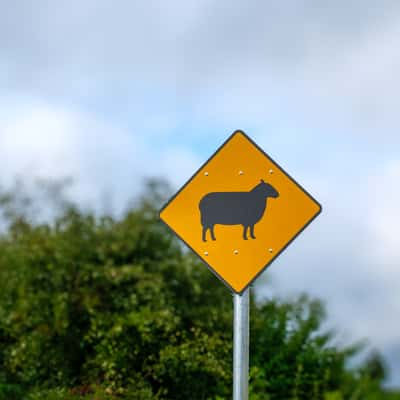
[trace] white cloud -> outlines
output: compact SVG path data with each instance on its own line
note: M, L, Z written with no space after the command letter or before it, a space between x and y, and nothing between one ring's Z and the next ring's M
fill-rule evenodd
M29 181L37 178L58 179L71 176L76 182L74 192L75 197L87 204L96 204L101 196L106 192L119 210L128 200L138 194L141 189L140 184L143 178L155 176L168 176L173 184L177 185L189 178L195 168L200 162L190 150L172 145L159 148L146 141L146 136L125 130L96 116L77 110L54 106L31 98L13 102L10 106L3 102L0 117L0 157L3 161L2 181L10 184L17 176Z
M176 109L188 111L197 119L226 123L235 120L245 126L264 126L272 120L293 130L300 125L314 128L324 135L351 130L370 134L369 141L384 133L395 140L399 124L397 113L397 95L400 85L397 72L400 62L397 40L400 28L399 5L397 1L340 1L322 6L308 0L297 5L283 2L276 4L255 0L248 3L233 1L212 2L208 0L166 3L151 1L141 5L123 0L118 6L107 0L79 2L73 1L59 3L37 2L31 7L17 1L2 6L0 18L0 69L5 71L2 85L10 90L30 91L54 99L87 104L100 103L111 113L121 114L133 124L143 111L153 110L153 118L160 113L164 122L175 115ZM157 131L170 131L176 124L163 125ZM163 96L162 104L153 99ZM149 101L145 92L152 93Z
M376 174L369 180L368 185L367 202L369 206L370 215L368 217L369 226L373 234L374 240L371 249L371 253L380 264L386 265L389 270L385 270L386 275L389 280L391 279L391 272L393 272L400 278L400 188L400 159L387 163L384 167L376 171ZM400 305L400 296L398 302Z
M14 175L30 173L52 177L64 174L73 174L75 164L74 155L70 150L76 140L72 116L62 110L48 108L42 104L36 104L31 107L10 107L3 103L1 112L0 145L1 156L4 161L8 174L3 174L10 178Z

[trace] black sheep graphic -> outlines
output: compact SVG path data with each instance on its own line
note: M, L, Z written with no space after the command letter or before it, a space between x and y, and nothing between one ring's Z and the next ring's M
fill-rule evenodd
M216 240L214 233L214 225L218 224L227 225L243 225L243 239L247 240L247 232L250 227L250 237L255 239L254 230L254 225L263 217L266 207L268 197L275 198L279 197L278 191L272 186L261 179L261 182L248 192L214 192L206 194L199 202L199 208L201 213L202 235L202 240L206 242L206 233L209 228L212 240Z

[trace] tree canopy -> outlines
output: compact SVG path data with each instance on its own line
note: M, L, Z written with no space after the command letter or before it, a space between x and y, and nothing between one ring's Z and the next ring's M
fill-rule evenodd
M197 258L187 251L159 221L157 210L167 188L153 182L139 201L120 217L95 214L68 202L61 202L57 213L46 221L38 222L11 193L5 193L0 199L3 215L3 229L0 239L0 400L156 399L187 400L218 400L231 398L232 342L232 295ZM334 345L334 333L322 331L321 325L325 317L325 310L320 302L304 295L295 300L279 299L257 302L252 298L251 315L250 400L295 400L299 399L358 400L400 399L400 394L386 391L381 387L387 371L379 354L373 354L358 368L348 369L348 361L360 349L356 346L341 349Z

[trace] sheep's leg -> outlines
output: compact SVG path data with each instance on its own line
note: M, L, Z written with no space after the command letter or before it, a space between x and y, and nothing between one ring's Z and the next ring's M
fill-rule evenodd
M244 224L243 229L243 239L246 240L247 240L247 232L248 226L245 226Z
M207 241L206 238L206 233L208 228L203 226L202 233L202 239L205 243Z
M250 235L252 239L256 239L255 235L254 234L254 225L251 225L250 228Z
M213 224L210 228L210 231L212 240L216 240L214 233L214 226Z

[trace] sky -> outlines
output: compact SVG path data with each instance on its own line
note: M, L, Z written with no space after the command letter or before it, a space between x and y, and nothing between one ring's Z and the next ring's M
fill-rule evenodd
M400 202L400 123L398 110L400 87L400 3L396 0L338 0L334 2L237 0L137 1L74 0L0 1L0 158L2 162L1 184L8 185L18 176L24 180L74 178L73 196L84 204L97 207L106 193L116 210L140 192L144 177L164 176L178 189L234 130L242 129L323 204L324 212L270 268L259 280L256 289L260 296L286 296L306 292L326 302L330 322L345 343L368 337L370 345L383 353L391 369L390 384L400 387Z

